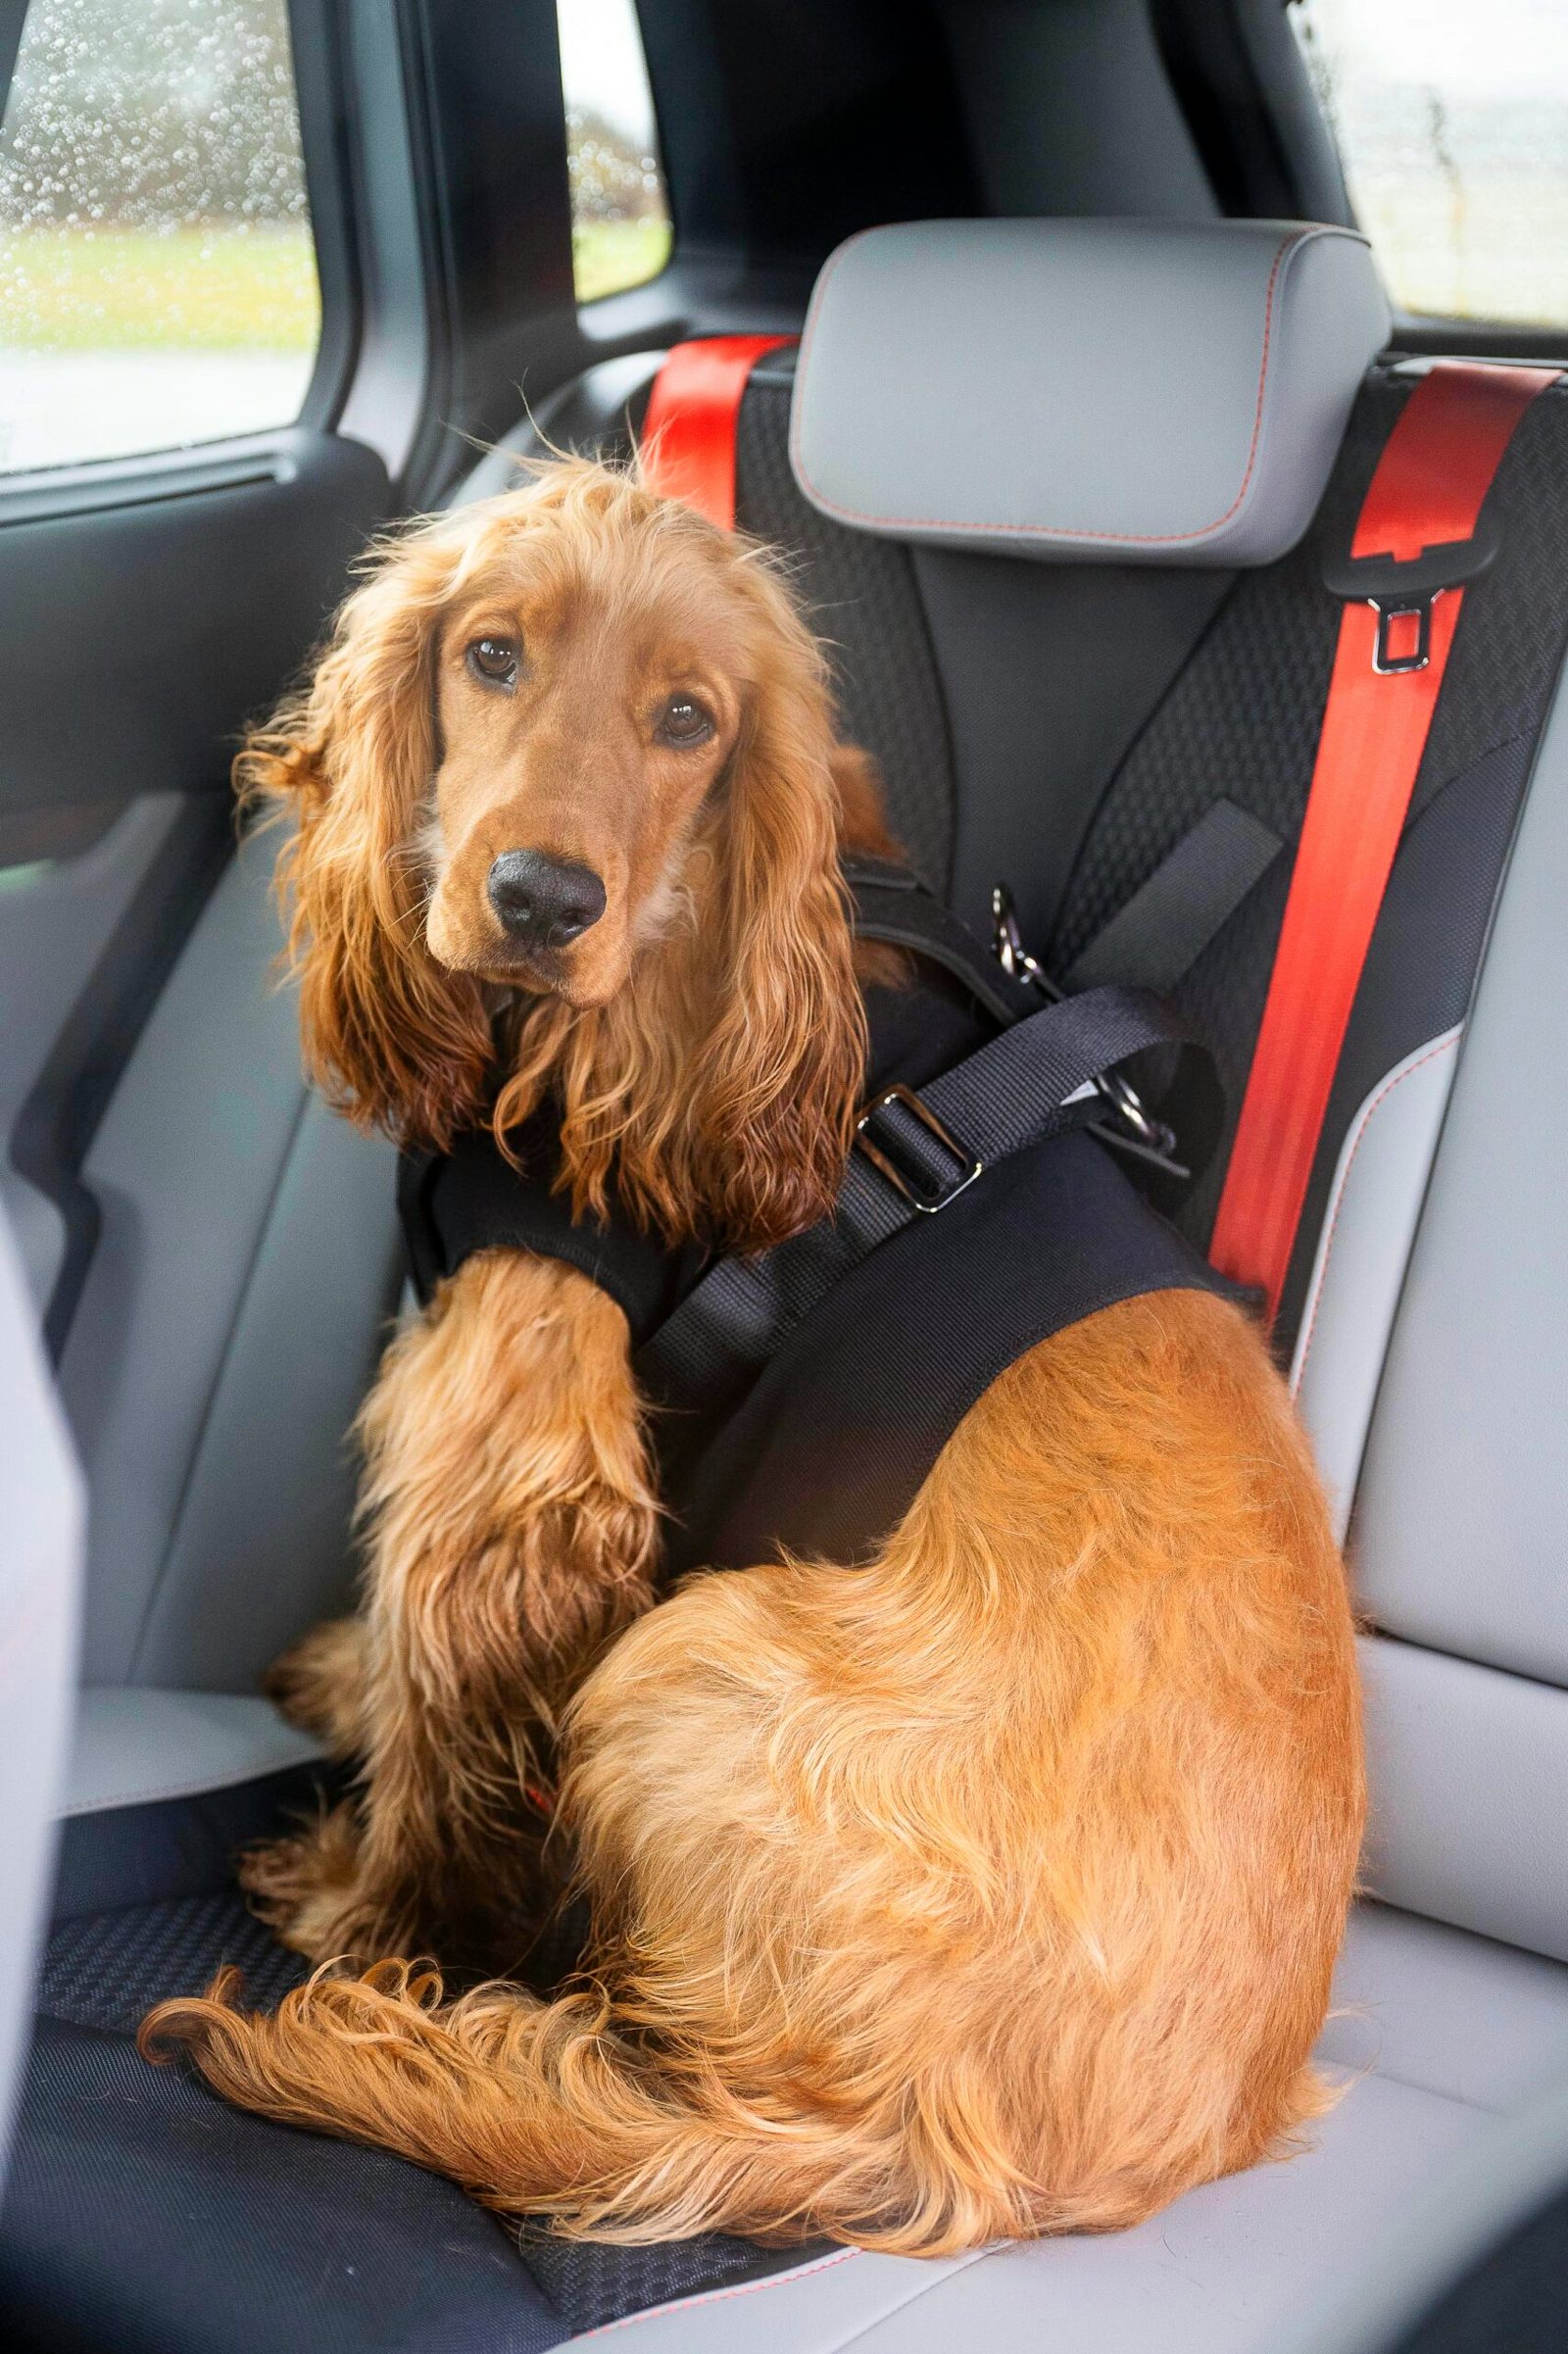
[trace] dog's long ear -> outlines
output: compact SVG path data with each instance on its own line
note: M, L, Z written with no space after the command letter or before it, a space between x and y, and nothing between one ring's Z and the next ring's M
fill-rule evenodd
M906 855L889 828L882 786L876 763L866 752L857 746L838 744L832 754L832 769L839 802L839 838L842 855L876 858L897 865L906 864Z
M721 810L715 894L720 964L716 1021L694 1057L693 1107L715 1207L731 1237L756 1248L793 1233L832 1207L841 1178L864 1066L864 1017L852 967L851 935L838 859L839 799L830 706L816 647L776 582L760 574L753 589L770 604L766 668L756 683Z
M432 663L437 613L460 550L430 532L399 544L345 605L312 682L248 740L235 764L241 801L271 800L295 822L277 870L291 963L300 978L302 1033L307 1070L330 1102L361 1126L382 1129L401 1141L443 1148L481 1105L491 1050L490 1026L476 982L439 967L423 944L423 877L416 842L435 769Z

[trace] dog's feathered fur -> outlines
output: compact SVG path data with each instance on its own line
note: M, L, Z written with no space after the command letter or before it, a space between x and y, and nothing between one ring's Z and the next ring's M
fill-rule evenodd
M1190 2185L1280 2150L1324 2097L1308 2064L1350 1892L1363 1810L1357 1692L1346 1586L1304 1443L1258 1336L1211 1295L1167 1293L1109 1308L1038 1347L1001 1377L954 1434L911 1510L867 1569L799 1562L697 1579L654 1608L659 1513L619 1309L571 1268L492 1251L470 1260L393 1349L363 1419L370 1561L366 1621L319 1630L279 1670L293 1711L365 1759L363 1803L252 1859L249 1885L283 1935L316 1958L517 1948L541 1902L543 1774L564 1768L560 1804L594 1923L585 1975L555 2001L494 1983L450 2002L432 1971L385 1960L359 1978L320 1973L268 2020L239 2010L229 1983L152 2014L148 2046L186 2046L211 2083L256 2110L389 2147L449 2174L493 2205L605 2238L662 2238L713 2228L941 2254L1002 2236L1130 2224ZM311 1069L351 1115L428 1143L561 1091L568 1182L589 1208L609 1184L656 1227L752 1248L797 1229L830 1203L846 1152L864 1043L837 858L842 841L886 847L862 762L835 748L821 660L777 575L755 552L619 475L563 464L526 490L401 540L348 606L313 687L246 756L247 781L298 811L288 868ZM588 858L613 882L604 937L507 993L477 878L510 838ZM510 704L476 702L460 674L462 614L495 613L499 579L532 654ZM647 699L695 674L715 721L704 760L660 751Z

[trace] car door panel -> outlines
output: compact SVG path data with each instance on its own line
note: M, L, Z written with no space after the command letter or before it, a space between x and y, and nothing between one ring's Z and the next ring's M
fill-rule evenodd
M174 789L224 792L237 726L266 706L307 654L342 590L347 564L392 503L385 467L378 454L357 442L294 427L262 449L195 464L151 463L108 480L68 473L58 482L0 492L0 738L8 748L0 779L0 809L17 810Z

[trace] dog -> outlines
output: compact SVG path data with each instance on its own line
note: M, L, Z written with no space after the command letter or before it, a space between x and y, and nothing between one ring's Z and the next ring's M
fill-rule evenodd
M573 1266L486 1250L394 1341L363 1416L366 1609L305 1639L275 1680L290 1712L363 1766L359 1799L249 1859L248 1888L282 1937L324 1967L268 2017L238 2008L234 1977L149 2015L144 2049L187 2052L212 2086L256 2112L387 2148L451 2177L494 2208L602 2240L660 2240L713 2230L939 2256L1003 2238L1131 2226L1191 2186L1285 2151L1332 2096L1310 2065L1354 1878L1365 1803L1348 1587L1304 1439L1255 1324L1215 1294L1178 1289L1105 1307L1029 1350L966 1413L901 1524L863 1566L791 1558L658 1589L662 1507L621 1309ZM621 472L564 460L522 488L397 538L347 603L313 682L241 756L242 782L294 813L284 863L310 1072L350 1118L437 1151L476 1123L509 1129L553 1090L574 1207L589 1218L617 1197L659 1233L755 1251L828 1213L845 1168L864 1067L865 1018L840 866L847 852L893 856L867 761L836 743L825 662L773 561ZM593 1924L582 1971L552 1998L501 1981L450 1995L418 1953L494 1940L536 1914L559 1819ZM491 877L518 850L551 861L554 916L522 944L498 921Z

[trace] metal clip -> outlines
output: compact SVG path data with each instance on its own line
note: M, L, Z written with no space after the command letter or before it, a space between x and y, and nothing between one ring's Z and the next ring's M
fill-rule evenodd
M1429 665L1432 613L1436 598L1444 592L1440 589L1424 597L1385 602L1373 597L1366 600L1377 618L1377 625L1372 667L1378 675L1398 675L1425 669ZM1390 624L1396 620L1411 617L1417 621L1415 649L1406 656L1395 657L1389 653Z
M1152 1115L1133 1085L1118 1072L1101 1073L1092 1084L1122 1127L1118 1131L1093 1124L1103 1140L1152 1162L1186 1182L1192 1173L1175 1158L1177 1140L1174 1130ZM1065 996L1023 943L1010 892L999 883L992 891L993 949L1007 975L1034 988L1048 1002L1060 1004Z
M999 883L992 891L992 907L994 930L993 948L996 957L1009 977L1031 984L1052 1002L1060 1002L1063 994L1029 952L1023 942L1010 893L1004 885Z

